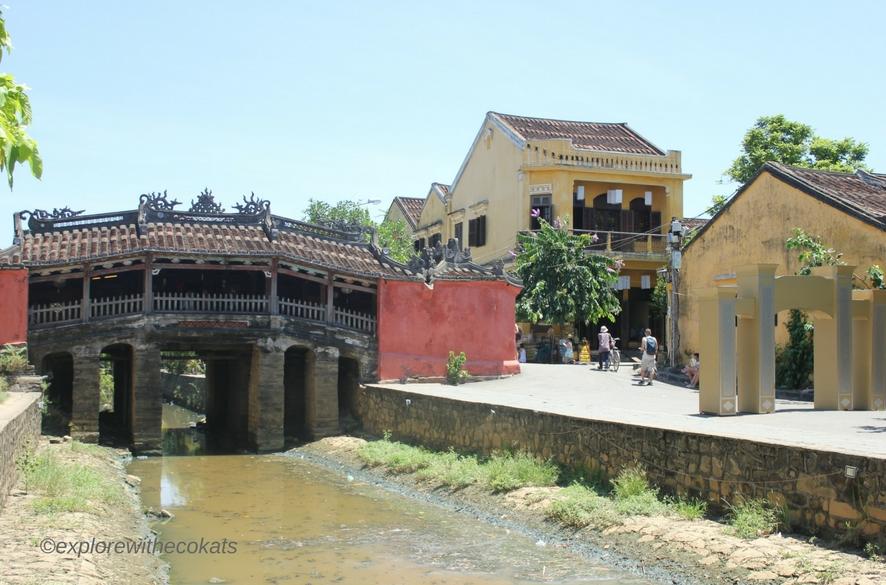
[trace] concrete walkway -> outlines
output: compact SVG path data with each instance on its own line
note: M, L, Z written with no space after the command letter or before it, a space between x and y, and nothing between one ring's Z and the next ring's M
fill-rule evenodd
M778 400L776 413L764 415L747 414L728 417L698 415L698 391L656 381L652 387L638 385L630 366L624 364L619 372L601 372L586 366L523 364L523 373L511 378L468 384L456 387L440 384L380 384L376 386L427 395L541 411L583 418L743 439L882 458L886 459L886 411L814 411L811 403Z

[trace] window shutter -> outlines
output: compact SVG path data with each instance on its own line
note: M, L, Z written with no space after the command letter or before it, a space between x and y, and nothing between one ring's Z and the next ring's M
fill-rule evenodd
M651 230L658 230L661 226L661 212L655 212L655 211L651 213Z
M486 245L486 215L477 218L478 224L478 242L477 246L480 247Z
M477 244L477 219L471 219L468 223L468 229L469 233L468 237L469 247L475 247Z
M620 231L625 232L634 232L634 215L633 211L629 210L621 210L620 225Z

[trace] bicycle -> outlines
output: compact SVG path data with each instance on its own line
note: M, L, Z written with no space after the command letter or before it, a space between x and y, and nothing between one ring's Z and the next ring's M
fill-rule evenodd
M617 342L621 340L616 336L613 340L613 346L610 351L610 358L609 369L612 371L617 372L619 368L621 359L620 351L617 346Z

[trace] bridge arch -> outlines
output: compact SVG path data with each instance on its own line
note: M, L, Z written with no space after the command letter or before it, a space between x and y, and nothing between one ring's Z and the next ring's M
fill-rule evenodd
M48 386L45 397L46 403L46 413L43 418L43 431L50 434L63 435L69 434L73 405L73 389L74 367L73 354L68 351L55 351L44 355L38 362L38 372L48 376Z
M99 383L99 442L120 445L129 445L132 439L132 417L134 382L134 347L128 342L113 342L103 347L99 353L100 364Z

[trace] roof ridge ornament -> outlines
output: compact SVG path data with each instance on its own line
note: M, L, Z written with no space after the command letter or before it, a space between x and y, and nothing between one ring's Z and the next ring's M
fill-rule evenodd
M166 189L161 193L155 192L147 193L140 195L139 201L140 207L144 206L150 209L159 211L166 210L173 210L175 206L176 206L182 203L175 199L169 200Z
M62 208L53 208L51 212L40 209L34 209L33 211L25 210L18 213L24 219L25 215L40 220L63 219L79 216L84 213L85 210L81 210L75 211L66 206Z
M233 207L237 210L239 214L248 215L257 215L269 211L270 207L270 201L256 198L254 192L251 192L250 198L243 196L244 204L236 203Z
M215 201L211 190L207 187L197 196L196 203L192 198L189 212L213 214L220 214L226 212L223 206Z

